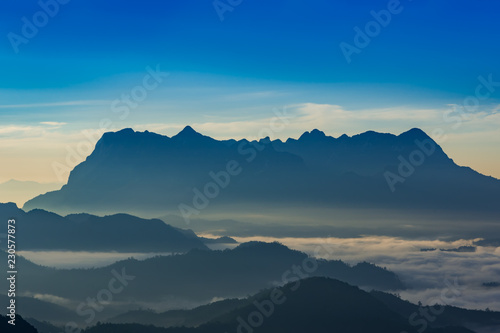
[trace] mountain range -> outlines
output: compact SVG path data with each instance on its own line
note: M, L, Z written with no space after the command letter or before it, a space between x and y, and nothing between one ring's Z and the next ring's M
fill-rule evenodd
M197 327L214 321L232 312L242 313L241 308L247 307L270 291L265 291L251 297L240 299L228 299L211 303L188 310L172 310L160 313L152 310L137 310L124 313L107 320L108 323L121 324L131 324L152 325L165 328L174 327ZM428 327L464 326L482 331L486 328L490 330L500 327L500 312L464 309L447 305L443 305L438 317L431 314L437 311L431 306L418 305L404 300L394 294L373 290L369 294L396 313L405 318L413 318L412 323L418 323L419 329L425 323L413 313L427 313L431 315L432 322L427 323ZM304 280L300 287L311 288L312 280L320 284L335 284L346 292L352 292L356 289L336 281L330 281L319 278L310 278L311 281ZM313 301L314 293L311 289L311 295L307 302ZM329 302L335 302L334 298Z
M112 302L107 303L101 316L114 316L141 306L156 308L178 308L181 304L190 305L205 304L217 299L244 297L263 289L297 280L302 277L322 276L334 278L367 288L382 290L398 290L406 288L395 273L368 263L360 263L353 266L337 260L314 259L301 252L290 249L277 243L250 242L242 244L232 250L218 251L195 249L185 254L166 256L158 256L143 260L129 259L120 261L104 267L81 269L58 269L37 265L18 255L16 265L21 274L16 288L23 291L23 295L37 295L38 300L19 299L19 313L40 321L47 320L62 322L66 320L74 320L76 307L83 301L107 287L112 279L123 282L125 286L120 293L113 294ZM64 306L59 309L53 304L43 307L43 299ZM1 290L8 290L7 280L0 281ZM0 262L0 268L7 271L6 263ZM45 316L47 309L52 309L50 316ZM79 313L84 312L85 306Z
M371 131L350 137L345 134L335 139L318 130L304 133L300 138L283 141L265 138L258 141L238 140L217 140L201 134L188 126L175 136L169 137L149 132L137 132L131 129L105 133L86 160L73 169L66 184L61 189L35 197L24 205L25 210L39 208L63 214L84 212L100 214L124 212L152 216L162 216L172 212L188 217L195 217L206 209L221 209L247 206L251 209L283 205L296 206L423 211L465 212L485 216L495 216L500 209L496 202L500 194L500 180L482 175L469 168L456 165L435 141L419 129L412 129L399 135L378 133Z
M251 332L328 332L337 331L355 333L363 332L408 333L426 332L431 333L474 333L496 332L500 326L500 313L493 311L470 310L449 306L431 306L417 305L404 300L395 295L379 291L366 292L356 287L334 279L321 277L311 277L287 284L266 289L244 298L216 301L188 310L172 310L160 313L152 310L135 310L102 320L83 331L87 333L116 332L172 333ZM18 316L19 323L25 330L13 330L9 326L7 332L37 332L26 321L35 327L39 333L59 333L65 321L58 321L54 324L29 317L30 310L26 311L24 306L22 310L27 321ZM49 317L57 316L62 310L51 308ZM77 323L83 319L73 313L69 320ZM40 301L31 301L27 298L21 298L20 303L24 305ZM0 317L0 328L7 323L5 317Z

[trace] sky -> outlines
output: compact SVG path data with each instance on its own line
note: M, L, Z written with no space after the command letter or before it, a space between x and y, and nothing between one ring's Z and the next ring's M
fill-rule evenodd
M371 130L399 134L417 126L431 136L445 138L437 141L457 164L469 166L482 173L500 178L500 52L498 14L498 2L447 1L439 0L364 1L290 0L285 1L239 0L128 1L64 0L19 1L5 0L0 15L0 183L11 179L65 183L70 170L89 155L102 132L129 127L173 136L186 125L215 138L260 138L276 114L286 114L287 126L270 134L276 138L298 137L304 132L317 128L332 136L352 135Z

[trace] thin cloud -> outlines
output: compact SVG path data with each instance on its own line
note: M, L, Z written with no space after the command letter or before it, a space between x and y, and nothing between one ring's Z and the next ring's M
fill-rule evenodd
M66 125L68 123L63 122L47 121L45 122L40 122L40 124L45 125L52 126L56 126L58 127Z
M13 125L10 125L6 126L0 127L0 135L19 134L23 134L31 132L38 128L31 126L21 126Z

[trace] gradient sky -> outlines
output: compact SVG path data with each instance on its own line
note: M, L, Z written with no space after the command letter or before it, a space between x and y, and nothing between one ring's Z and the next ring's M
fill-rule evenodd
M13 178L43 182L64 181L68 174L54 172L54 164L70 167L82 160L91 149L83 132L91 133L90 144L96 144L102 119L109 119L109 130L129 127L172 135L188 124L203 133L218 138L256 138L274 115L274 110L286 109L290 117L288 126L273 137L298 137L302 132L318 128L333 136L347 135L373 130L398 134L414 127L419 127L431 135L438 129L446 134L446 139L439 143L458 164L470 166L482 173L500 178L500 54L498 14L500 6L497 2L401 0L389 22L371 34L370 40L346 61L340 46L343 42L355 46L356 26L363 30L374 18L371 12L378 12L394 5L394 1L338 1L316 0L303 1L221 0L218 5L231 9L219 15L212 0L154 1L124 1L68 0L44 22L39 1L6 0L0 13L0 138L0 182ZM112 103L142 84L148 67L171 73L124 117L113 110ZM39 24L38 31L23 37L23 25L36 19ZM482 81L479 77L499 83L478 89L483 98L477 99L477 87ZM464 102L478 101L477 108L463 110ZM13 35L25 40L13 47Z

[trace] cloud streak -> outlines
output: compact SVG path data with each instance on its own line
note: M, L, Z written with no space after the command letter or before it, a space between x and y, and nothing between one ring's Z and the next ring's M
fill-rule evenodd
M65 125L68 123L62 122L50 121L46 121L44 122L40 122L40 124L45 125L57 127L60 127Z

